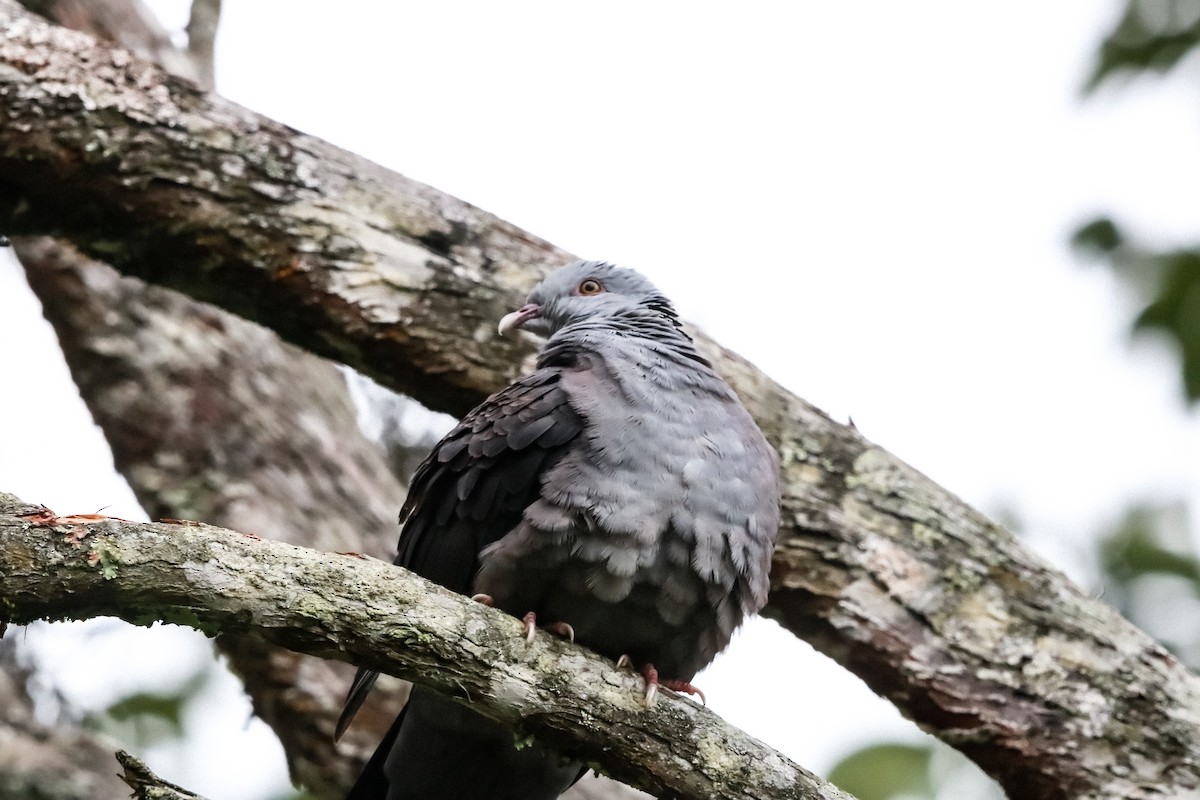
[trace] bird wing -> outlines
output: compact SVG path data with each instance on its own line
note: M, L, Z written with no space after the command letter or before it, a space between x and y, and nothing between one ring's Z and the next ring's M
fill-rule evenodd
M561 369L544 368L514 382L476 407L438 443L414 473L400 516L402 531L395 563L454 591L469 594L481 551L511 530L540 492L542 474L561 456L570 442L583 430L583 423L561 383ZM334 737L339 739L370 690L378 673L360 669L349 691Z
M474 409L438 443L415 473L399 519L403 526L396 563L459 593L469 593L481 551L511 530L541 489L541 476L582 430L583 422L570 403L558 369L542 369L511 384Z

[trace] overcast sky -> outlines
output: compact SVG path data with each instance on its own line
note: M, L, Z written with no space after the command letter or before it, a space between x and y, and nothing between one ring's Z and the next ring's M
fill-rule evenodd
M1132 500L1200 497L1199 426L1182 405L1173 361L1154 344L1127 344L1132 301L1104 270L1080 265L1065 244L1072 227L1098 213L1111 213L1160 242L1189 242L1197 234L1195 196L1181 191L1200 184L1200 123L1195 104L1196 62L1166 81L1132 83L1083 102L1079 91L1100 36L1119 10L1113 2L1007 3L642 3L568 4L293 2L226 2L217 51L217 88L232 99L476 204L584 257L614 260L649 274L690 318L803 397L859 430L985 511L1015 510L1037 550L1074 576L1086 578L1085 542ZM76 394L19 270L6 258L0 262L0 331L6 368L27 389L0 393L0 487L65 513L109 507L109 514L140 516ZM755 627L700 683L717 710L818 772L864 741L912 729L853 677L763 623ZM169 777L215 798L250 799L280 779L255 748L270 737L246 722L247 708L223 699L223 724L193 749L193 764L228 763L222 772L175 763ZM53 670L80 693L142 678L125 664L111 682L72 673L83 647L78 637L35 635ZM182 633L152 648L184 661L205 643ZM118 665L128 647L91 638L89 657L107 647ZM187 4L163 1L169 25L181 28Z

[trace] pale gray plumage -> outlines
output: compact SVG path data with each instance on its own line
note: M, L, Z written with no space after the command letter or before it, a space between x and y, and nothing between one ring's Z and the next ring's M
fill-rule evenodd
M496 606L519 617L533 610L541 622L568 622L579 642L611 658L627 655L636 666L652 664L664 679L686 682L726 646L737 625L766 602L771 554L779 522L778 459L730 388L697 352L668 302L641 274L605 263L580 261L555 271L533 290L525 307L500 321L502 334L521 328L550 337L539 353L538 370L483 402L440 442L415 475L401 518L404 525L397 562L461 593L490 595ZM355 798L554 798L576 778L581 767L544 751L517 750L497 726L470 712L451 712L448 701L418 692L418 712L400 718L350 797ZM352 689L342 727L370 687L371 675L363 672ZM406 787L446 785L438 775L454 775L454 789L406 792Z

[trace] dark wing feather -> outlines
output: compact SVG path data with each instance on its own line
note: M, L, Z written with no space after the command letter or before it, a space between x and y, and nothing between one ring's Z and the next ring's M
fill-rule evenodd
M538 495L541 475L558 457L564 448L582 429L582 421L570 404L561 383L559 369L543 369L519 380L485 400L442 439L416 471L400 516L403 526L396 563L460 593L469 593L481 550L506 534L520 519L521 513Z
M474 409L436 445L416 471L400 515L402 530L396 563L458 593L469 594L481 551L513 528L539 492L542 475L560 456L567 445L584 427L560 383L560 369L546 368L518 380ZM340 736L371 689L376 673L360 669L349 692L336 732Z

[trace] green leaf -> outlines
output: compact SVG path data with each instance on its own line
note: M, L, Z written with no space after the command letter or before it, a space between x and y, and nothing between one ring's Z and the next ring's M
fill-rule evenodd
M1175 67L1200 44L1200 0L1129 0L1119 21L1102 42L1093 68L1084 88L1085 93L1093 91L1102 83L1120 74L1164 73Z
M152 717L167 723L169 729L178 735L182 733L182 711L188 697L182 694L168 694L140 693L123 698L107 708L105 713L117 722L126 722L136 717Z
M829 774L828 779L860 800L885 800L902 795L907 798L934 798L934 788L931 783L929 769L932 751L929 747L888 743L869 746L849 755L837 764Z
M1185 391L1189 402L1200 400L1200 250L1178 250L1147 256L1162 271L1157 293L1150 304L1146 306L1134 322L1134 330L1157 330L1178 345Z
M1185 396L1190 403L1200 402L1200 246L1167 250L1152 250L1128 239L1111 219L1100 217L1081 226L1072 237L1072 244L1079 253L1101 259L1129 285L1146 304L1133 321L1133 332L1156 332L1177 347Z
M1171 546L1166 542L1164 528L1167 523L1164 517L1168 510L1138 506L1130 509L1114 531L1102 539L1099 546L1103 571L1113 581L1124 586L1143 576L1154 573L1174 575L1190 580L1200 595L1200 560L1194 552L1190 553Z
M195 700L210 677L218 662L207 660L189 673L182 676L178 685L165 692L138 692L119 699L100 712L89 716L86 721L89 726L104 731L118 740L143 749L153 743L170 740L180 740L184 735L184 716L186 707Z
M1116 225L1110 218L1100 217L1085 224L1076 230L1071 239L1072 247L1084 254L1092 256L1103 256L1111 253L1123 244L1123 237Z

